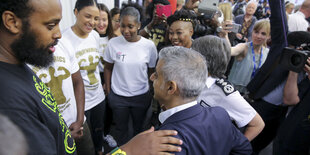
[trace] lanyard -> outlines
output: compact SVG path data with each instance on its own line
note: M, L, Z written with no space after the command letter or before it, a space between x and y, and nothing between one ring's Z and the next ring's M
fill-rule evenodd
M258 67L256 67L255 56L254 48L253 43L254 42L251 42L252 52L253 58L253 62L254 66L253 71L251 77L251 79L255 76L256 72L258 69L259 68L260 68L262 62L262 58L263 54L262 51L262 47L261 49L260 58Z

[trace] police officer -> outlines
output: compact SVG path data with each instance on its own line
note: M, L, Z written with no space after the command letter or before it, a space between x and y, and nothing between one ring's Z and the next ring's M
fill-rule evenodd
M226 70L228 63L230 59L230 47L226 40L220 38L215 36L205 36L194 40L192 48L200 53L205 56L207 62L209 74L206 81L206 86L196 101L206 106L219 106L223 108L227 111L231 118L236 124L239 128L246 127L244 133L244 134L248 139L250 141L256 137L260 133L264 127L264 122L260 116L249 104L232 85L226 79L222 78Z

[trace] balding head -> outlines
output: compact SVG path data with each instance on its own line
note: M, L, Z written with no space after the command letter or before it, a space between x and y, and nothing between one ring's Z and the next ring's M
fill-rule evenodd
M306 18L310 17L310 0L305 0L302 4L300 10L298 11L300 11L304 14Z

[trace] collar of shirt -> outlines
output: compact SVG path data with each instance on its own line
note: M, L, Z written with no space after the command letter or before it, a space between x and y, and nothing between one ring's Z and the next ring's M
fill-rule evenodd
M197 103L196 99L195 101L190 102L176 107L169 109L160 113L159 116L159 121L162 123L164 123L164 121L174 114L180 111L184 110L193 106L197 104Z
M304 13L303 13L299 11L297 11L296 14L298 14L302 16L304 19L305 17Z
M210 76L208 76L206 82L205 83L208 89L209 88L216 82L216 79Z

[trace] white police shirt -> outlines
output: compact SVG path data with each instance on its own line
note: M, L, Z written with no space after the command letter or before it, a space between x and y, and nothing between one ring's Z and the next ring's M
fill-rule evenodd
M221 79L216 79L212 77L207 77L206 83L206 87L203 90L200 95L197 99L198 103L202 102L211 107L219 106L225 109L228 113L231 119L231 120L236 121L235 122L239 128L243 127L246 125L253 119L257 112L253 109L245 99L241 96L239 92L235 90L233 86L227 80Z

